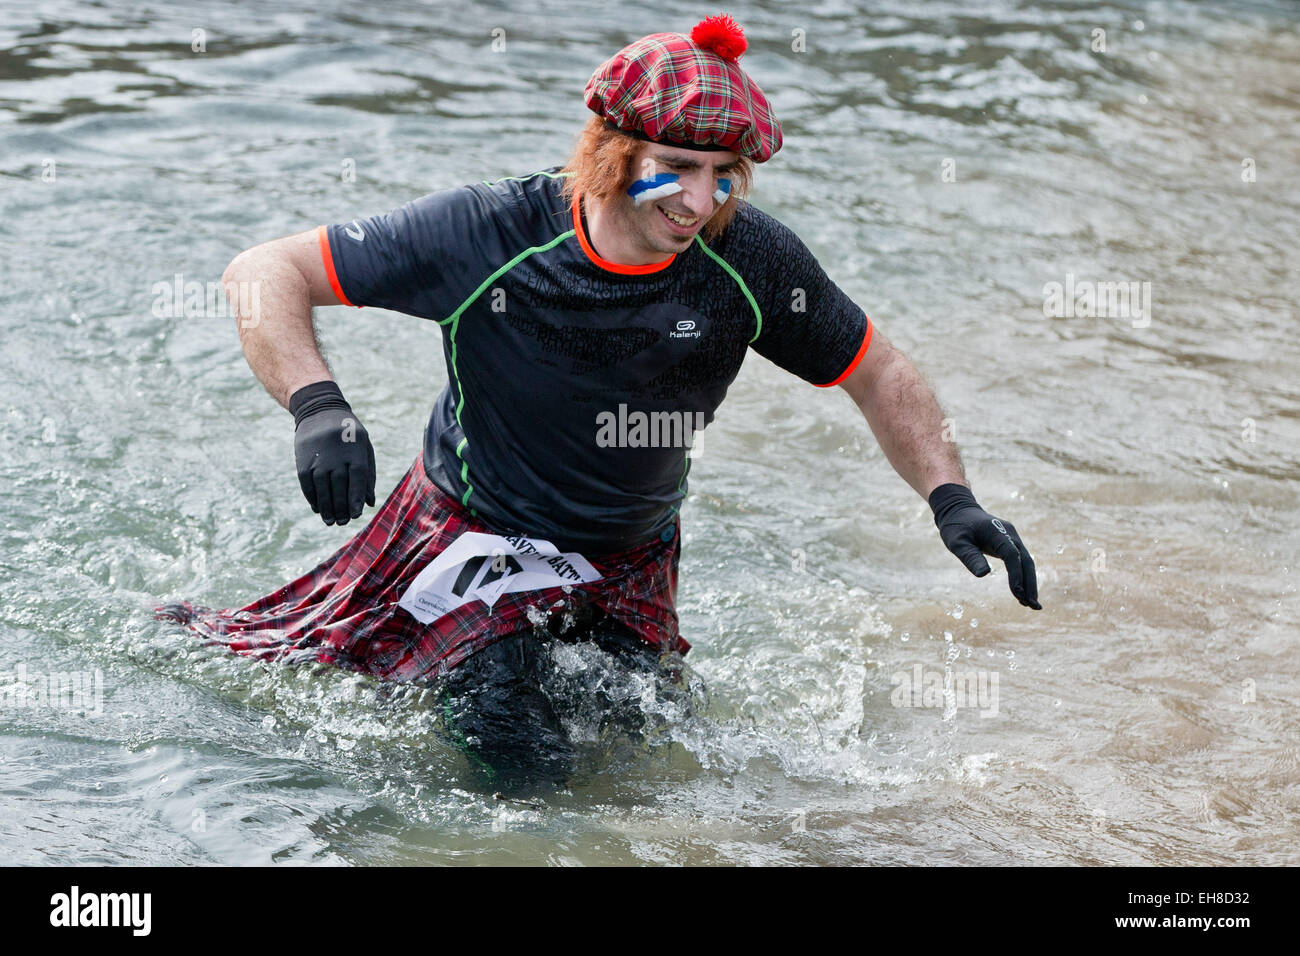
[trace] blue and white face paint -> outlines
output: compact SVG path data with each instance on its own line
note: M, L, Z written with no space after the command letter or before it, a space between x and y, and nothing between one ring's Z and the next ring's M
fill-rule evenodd
M650 178L646 178L635 180L627 190L627 194L632 198L634 205L638 207L647 202L656 201L681 192L683 188L678 181L679 175L663 173Z
M662 173L649 178L638 179L627 189L627 193L632 199L637 208L647 202L656 201L681 192L683 188L678 181L680 176L674 174ZM728 178L719 178L712 198L719 204L725 204L729 198L732 181Z

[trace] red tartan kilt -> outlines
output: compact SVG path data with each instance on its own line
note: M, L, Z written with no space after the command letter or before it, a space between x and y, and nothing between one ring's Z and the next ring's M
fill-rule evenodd
M685 654L691 645L679 635L675 606L680 536L679 526L668 543L658 540L617 555L585 556L603 577L596 583L573 585L569 594L559 587L505 594L490 608L476 600L426 625L413 617L397 603L416 575L457 537L466 532L496 533L435 486L426 476L421 455L363 530L318 566L273 593L239 609L214 611L185 602L155 607L156 618L180 622L211 642L223 644L237 653L262 659L292 661L319 660L401 682L434 677L507 634L530 628L550 614L563 613L593 602L653 646Z

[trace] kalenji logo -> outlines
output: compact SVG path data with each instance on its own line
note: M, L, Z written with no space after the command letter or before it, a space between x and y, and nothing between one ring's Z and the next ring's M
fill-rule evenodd
M364 231L356 220L355 220L344 229L345 233L351 238L359 242L364 241L365 237Z
M670 337L675 338L700 337L701 333L696 327L696 322L693 320L678 320L676 324L675 330L670 333Z
M82 895L78 886L73 885L69 893L54 894L51 898L50 925L56 927L131 927L135 936L149 936L151 929L151 893L90 893Z

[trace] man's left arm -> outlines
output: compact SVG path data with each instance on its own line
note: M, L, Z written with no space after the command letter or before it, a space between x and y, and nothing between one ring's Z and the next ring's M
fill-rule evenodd
M1035 563L1013 525L989 514L978 505L969 487L955 443L944 439L943 415L934 392L912 362L873 325L869 346L852 372L839 383L859 407L893 469L930 504L944 544L977 576L982 577L991 571L985 555L994 555L1006 563L1010 590L1021 604L1039 611Z

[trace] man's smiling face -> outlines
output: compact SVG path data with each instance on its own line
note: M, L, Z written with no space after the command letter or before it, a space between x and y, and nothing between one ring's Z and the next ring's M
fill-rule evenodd
M658 200L648 201L637 207L629 196L621 204L622 224L637 245L662 257L685 251L703 226L723 206L713 197L720 179L729 178L741 158L735 151L693 150L645 143L634 161L634 178L645 179L664 173L676 175L682 191Z

